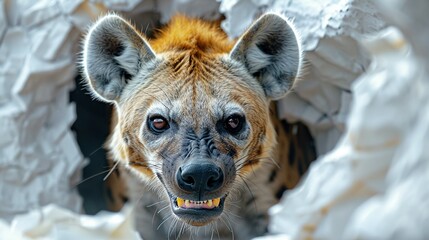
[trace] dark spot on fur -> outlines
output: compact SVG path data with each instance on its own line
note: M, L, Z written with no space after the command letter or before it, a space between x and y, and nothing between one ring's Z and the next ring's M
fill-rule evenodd
M276 125L274 125L275 132L278 133L279 133L279 127L276 123ZM270 114L273 114L271 108L270 110Z
M181 59L174 59L174 61L170 61L169 64L169 65L173 70L174 72L178 72L180 68L181 64Z
M116 168L115 167L114 172L119 178L121 174L120 173L120 172L118 168Z
M190 57L189 55L188 59L188 63L189 75L192 75L195 69L194 68L194 60L191 55Z
M256 199L256 197L250 197L246 203L245 204L246 207L250 206L249 205L253 204Z
M256 215L254 220L266 219L267 218L267 214L263 213Z
M269 179L269 181L270 183L274 181L276 177L277 173L277 169L274 169L271 173Z
M280 200L284 192L285 191L289 189L285 186L283 184L278 191L276 193L276 198Z
M129 201L128 197L124 196L121 196L122 203L125 203Z
M226 146L227 151L227 155L232 158L234 158L234 157L237 153L235 149L229 145Z
M256 156L257 156L261 155L262 151L262 145L259 145L258 149L255 151Z
M283 128L285 131L286 132L290 132L291 127L291 123L290 125L286 120L281 120L281 125L282 123Z
M129 145L129 138L127 133L123 138L124 143L127 145Z

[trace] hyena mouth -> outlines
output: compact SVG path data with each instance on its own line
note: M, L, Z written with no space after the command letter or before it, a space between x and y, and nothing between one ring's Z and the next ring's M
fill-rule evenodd
M187 200L177 197L176 200L176 205L178 208L187 209L213 209L219 207L221 199L222 198L208 199L210 200L200 201Z
M192 225L197 226L201 226L207 224L222 214L224 206L224 202L227 195L223 197L217 198L200 201L189 200L178 197L172 197L171 199L172 209L174 214L184 221Z

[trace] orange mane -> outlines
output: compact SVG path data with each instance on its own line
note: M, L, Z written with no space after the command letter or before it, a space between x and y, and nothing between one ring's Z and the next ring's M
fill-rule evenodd
M156 38L150 41L152 48L158 53L170 51L180 52L187 51L197 55L214 54L227 53L233 48L233 42L229 40L227 36L220 28L219 24L215 22L211 23L196 19L189 18L181 15L177 15L171 20L170 24L161 30L156 34Z

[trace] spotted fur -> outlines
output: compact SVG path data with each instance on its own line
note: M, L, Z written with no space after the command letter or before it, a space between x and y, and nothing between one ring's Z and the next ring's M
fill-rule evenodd
M284 191L295 186L314 156L312 151L308 151L309 156L303 157L298 150L303 144L297 141L297 136L305 135L305 139L309 139L309 133L295 134L291 132L306 128L299 126L284 125L276 118L275 107L271 101L283 97L290 89L299 73L301 62L300 47L294 29L286 19L276 14L265 14L253 24L245 34L235 43L229 40L217 25L181 16L175 17L169 25L160 31L156 39L148 40L118 15L107 15L94 24L86 37L83 62L84 73L94 95L98 98L115 104L112 132L107 145L112 161L112 167L118 168L108 182L118 185L111 189L110 196L113 209L120 209L125 199L130 198L136 208L137 228L145 239L188 238L192 235L199 239L216 237L225 238L247 239L264 234L268 223L267 209L277 202ZM207 163L222 172L222 183L218 188L197 194L178 187L177 177L182 168L190 163L195 164ZM220 216L180 217L173 210L175 196L193 200L200 200L224 197L223 210ZM152 131L150 126L153 116L160 116L168 122L169 128L160 133ZM242 123L240 131L232 133L226 130L225 123L229 116L240 116Z

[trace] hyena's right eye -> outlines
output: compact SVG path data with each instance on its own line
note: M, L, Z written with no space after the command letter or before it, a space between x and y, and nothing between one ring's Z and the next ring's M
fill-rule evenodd
M170 128L170 126L167 120L167 119L160 115L156 114L149 117L148 126L149 130L156 134L160 134Z

